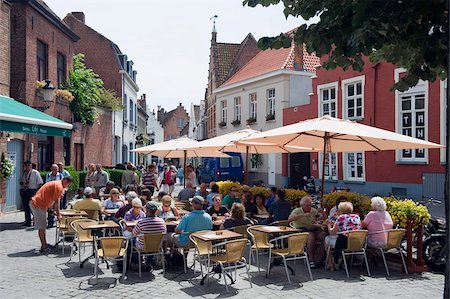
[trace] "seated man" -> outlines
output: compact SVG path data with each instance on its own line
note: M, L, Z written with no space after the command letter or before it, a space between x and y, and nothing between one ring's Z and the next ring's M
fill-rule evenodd
M189 199L194 197L196 192L191 182L190 181L186 181L186 187L180 191L178 195L178 199L181 201L188 201Z
M200 195L201 196L205 199L206 199L209 193L207 190L207 184L205 183L201 183L199 188L200 189L196 191L196 195ZM208 204L207 202L206 204Z
M132 203L133 200L138 197L137 193L133 191L131 191L127 193L125 197L128 203L120 208L119 209L116 213L115 212L114 218L119 219L124 218L126 213L131 210L133 206Z
M309 260L312 268L318 267L325 253L325 248L324 241L326 233L323 229L325 225L318 223L319 220L326 219L326 215L312 207L312 198L309 196L304 196L300 201L300 207L293 210L288 220L291 221L296 228L309 232L307 244L307 251Z
M211 216L203 210L204 199L200 196L195 196L190 200L193 211L183 217L178 225L175 229L175 233L178 235L173 235L173 242L179 247L186 247L188 244L188 235L193 232L205 230L212 230L213 224Z
M233 204L233 203L238 202L236 203L241 203L240 195L239 190L237 186L232 186L230 189L230 193L223 198L222 201L222 205L226 206L229 210L230 210Z
M150 201L146 204L145 209L146 217L138 222L134 228L132 234L137 237L135 241L135 247L143 251L144 247L144 239L143 235L146 234L157 233L161 233L165 234L167 232L166 225L163 219L155 216L155 214L158 208L157 203Z
M110 190L114 188L115 184L113 181L109 181L105 184L107 185L99 190L98 196L100 199L101 200L105 200L109 198L110 196Z
M263 224L268 224L275 221L286 220L288 219L291 212L291 204L285 200L285 191L279 188L276 192L275 198L276 198L274 203L270 206L269 211L269 217L267 220L263 221Z
M99 212L101 211L102 207L100 200L96 199L93 198L93 189L90 187L86 187L84 190L84 194L85 198L77 201L72 205L73 209L78 210L87 210L94 211L93 216L92 214L92 219L97 220L99 220Z

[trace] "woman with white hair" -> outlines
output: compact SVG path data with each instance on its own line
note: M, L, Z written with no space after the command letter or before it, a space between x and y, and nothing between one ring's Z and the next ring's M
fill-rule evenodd
M372 211L366 215L362 224L364 228L367 228L368 232L368 240L367 240L369 247L381 247L386 245L388 235L386 231L392 229L393 225L392 219L390 215L386 210L386 203L382 197L376 196L371 199L371 205Z

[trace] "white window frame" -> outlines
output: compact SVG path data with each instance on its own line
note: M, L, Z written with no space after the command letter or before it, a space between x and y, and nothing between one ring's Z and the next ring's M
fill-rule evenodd
M323 104L322 91L325 90L331 90L333 87L335 90L335 100L334 98L335 107L334 112L335 110L335 116L333 117L338 117L338 98L337 100L338 94L338 81L320 85L317 86L318 104L318 117L324 116L325 115L323 111ZM332 100L328 100L330 106L331 106ZM329 110L330 111L331 107Z
M364 97L365 95L364 91L365 87L365 75L361 75L363 76L359 76L347 79L341 81L342 103L342 115L344 119L358 120L362 120L364 117L364 101L365 101ZM359 116L348 117L347 90L347 85L353 84L357 84L355 83L361 83L361 115ZM356 100L355 102L355 116L356 114ZM355 91L356 93L356 88Z
M275 110L276 93L275 88L271 88L266 90L267 106L266 105L267 112L266 110L267 114L265 115L273 114L275 118L275 116L276 108ZM273 90L273 95L270 95L270 94Z
M336 158L335 157L336 175L334 176L325 176L325 180L333 180L338 181L339 169L338 153L329 153L329 155L332 154L334 154ZM323 154L323 152L321 152L318 154L319 158L319 165L318 163L319 171L319 175L321 179L322 177ZM331 169L329 163L327 167L327 164L325 167L327 168L328 166L328 173L331 173Z
M413 94L424 93L425 97L424 102L424 108L425 124L424 133L425 135L424 140L428 140L428 119L429 121L428 112L429 88L428 81L419 80L418 84L404 92L395 91L395 123L396 133L403 134L401 125L402 121L400 117L401 110L400 103L400 97L405 94ZM424 148L424 158L406 158L402 157L402 150L396 150L396 163L403 164L428 164L428 150ZM400 78L400 74L406 72L406 70L402 68L398 68L394 70L394 81L395 83L399 82ZM415 137L415 134L412 136Z
M234 97L234 120L241 121L241 98L239 95L238 97Z
M249 118L254 118L256 121L257 119L257 93L255 92L249 94ZM252 95L256 95L255 96L254 102L252 99Z
M227 100L221 100L220 102L221 112L221 116L220 114L221 118L221 122L227 123Z
M351 181L365 181L366 174L365 161L365 153L363 152L344 152L343 155L343 172L344 180ZM348 156L350 154L355 154L353 155L362 154L362 177L351 176L349 173L350 169L349 169L351 165L349 165ZM357 167L357 161L358 160L354 161L354 167ZM355 173L357 173L357 171L355 168Z
M446 108L447 110L446 103L446 90L448 87L448 79L447 79L443 81L441 79L440 84L440 144L448 146L446 144ZM446 161L446 148L441 148L440 151L440 163L445 165Z
M253 158L254 155L258 155L256 154L251 154L250 157L249 166L250 164L250 170L252 171L256 171L258 170L258 166L254 167L255 165L252 163L251 158Z

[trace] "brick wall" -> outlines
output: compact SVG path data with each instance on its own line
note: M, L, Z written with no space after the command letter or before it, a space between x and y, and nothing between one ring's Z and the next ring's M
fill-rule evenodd
M81 13L69 14L64 18L64 22L81 38L74 46L74 53L85 53L85 63L87 67L92 69L100 76L104 83L106 89L114 90L118 97L122 97L122 78L119 72L120 68L118 59L116 53L112 47L113 43L108 39L88 26L84 22L84 14Z
M77 129L73 131L72 139L73 143L84 144L84 166L86 166L90 163L99 163L106 166L112 166L113 155L112 150L113 137L111 133L112 131L112 113L113 112L101 109L101 114L97 122L91 126L81 126L81 124L76 124ZM75 149L73 144L72 147L72 161L75 161Z
M10 6L4 0L0 0L0 95L9 95L10 83Z

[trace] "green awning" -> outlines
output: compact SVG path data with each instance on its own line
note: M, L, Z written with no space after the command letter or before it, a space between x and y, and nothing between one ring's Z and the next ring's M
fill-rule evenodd
M55 136L70 137L71 133L72 125L26 105L14 100L15 99L0 95L0 131L13 132L40 135Z

